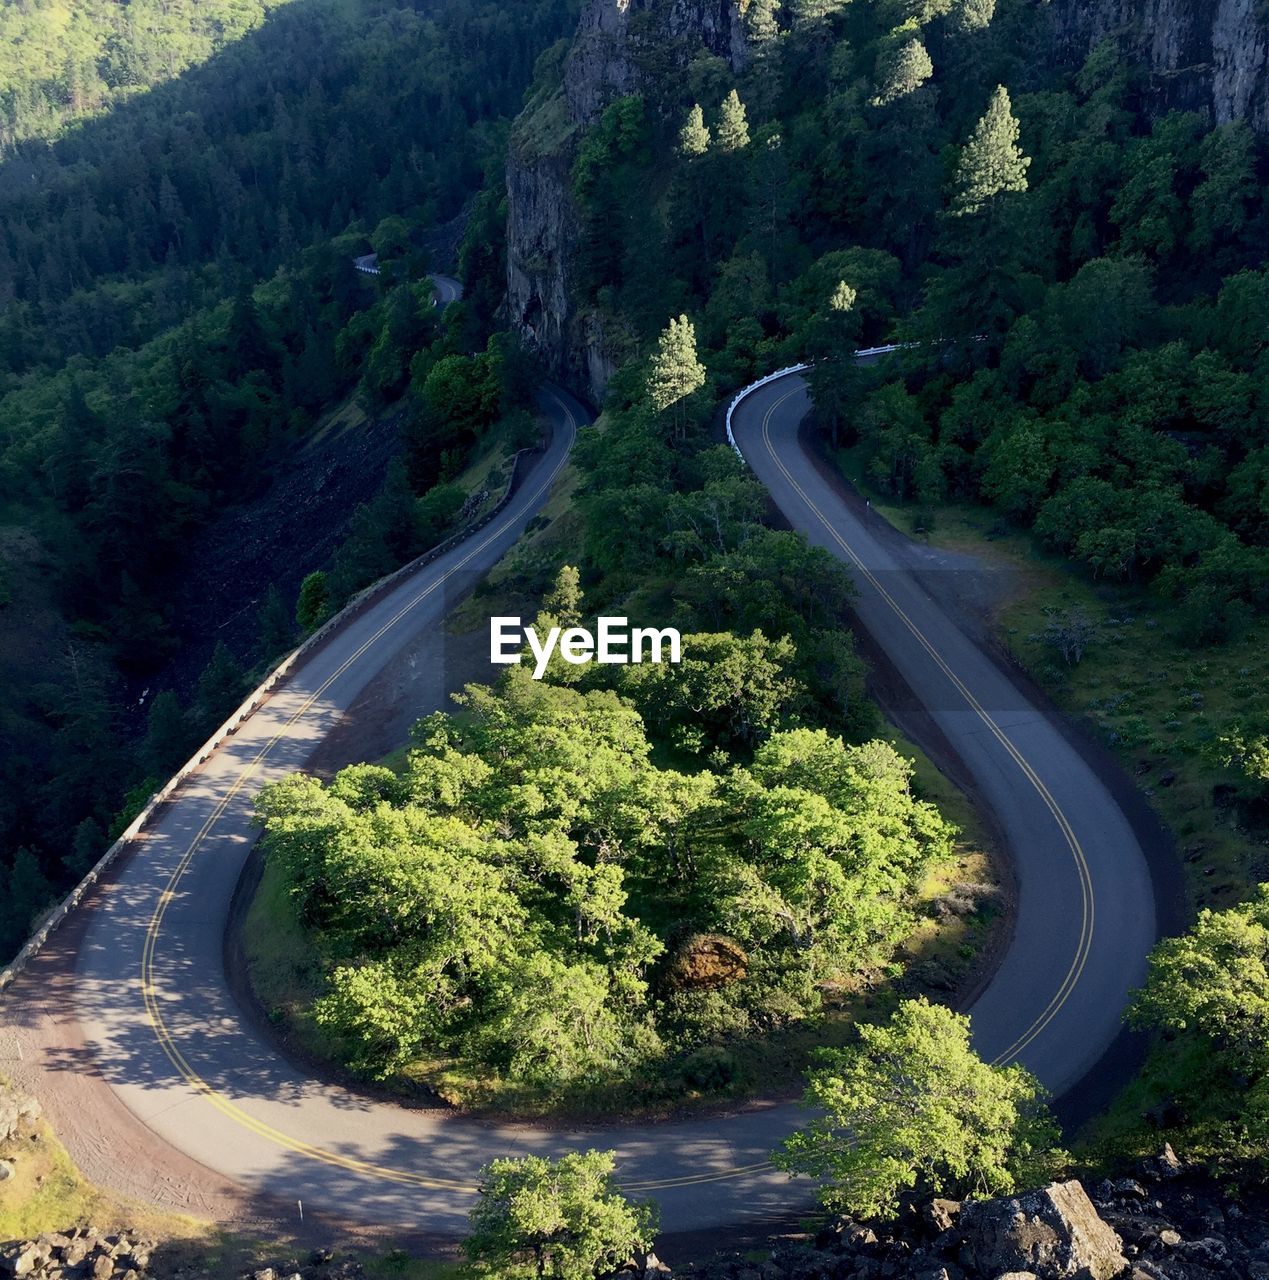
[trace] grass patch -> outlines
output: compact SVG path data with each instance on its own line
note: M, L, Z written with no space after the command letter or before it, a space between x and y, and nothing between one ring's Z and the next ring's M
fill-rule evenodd
M83 1177L47 1122L37 1121L0 1146L0 1158L13 1164L14 1176L0 1185L0 1240L27 1239L46 1231L61 1231L77 1226L95 1225L105 1233L127 1227L136 1234L167 1239L209 1240L208 1230L192 1219L121 1201L94 1187Z
M406 1250L395 1249L363 1262L365 1274L372 1280L458 1280L468 1273L464 1264L458 1262L412 1257Z

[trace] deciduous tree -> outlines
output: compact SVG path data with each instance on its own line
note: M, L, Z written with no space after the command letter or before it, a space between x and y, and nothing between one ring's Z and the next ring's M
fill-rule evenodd
M1024 1180L1047 1175L1058 1159L1055 1128L1042 1103L1043 1090L1022 1066L992 1067L980 1060L970 1046L969 1019L922 999L903 1002L887 1024L860 1026L857 1046L825 1053L823 1065L813 1071L805 1102L822 1113L787 1140L772 1158L779 1167L823 1179L820 1195L826 1206L873 1218L895 1212L900 1193L911 1188L922 1194L983 1195L1007 1193Z
M650 1248L656 1229L656 1213L652 1204L628 1201L618 1190L612 1176L616 1165L613 1153L591 1150L551 1160L536 1156L496 1160L481 1170L478 1202L470 1213L471 1232L465 1243L467 1254L483 1273L502 1280L593 1280Z

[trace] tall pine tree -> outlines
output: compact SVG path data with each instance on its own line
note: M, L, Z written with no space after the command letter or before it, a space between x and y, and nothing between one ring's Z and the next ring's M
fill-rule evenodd
M698 358L694 326L685 314L673 319L659 337L657 350L652 359L647 381L647 391L650 404L656 413L670 416L678 434L682 434L686 418L685 401L705 384L706 372Z
M711 139L710 132L704 121L702 108L699 103L693 105L678 138L678 153L688 159L700 157L708 151Z
M1009 94L1003 85L998 85L992 96L987 110L976 126L961 155L957 170L951 211L958 216L976 214L993 205L1003 195L1027 191L1027 170L1031 163L1018 144L1020 127L1012 112Z
M734 88L724 100L721 106L716 135L718 149L724 153L733 153L741 150L748 146L750 139L745 107Z

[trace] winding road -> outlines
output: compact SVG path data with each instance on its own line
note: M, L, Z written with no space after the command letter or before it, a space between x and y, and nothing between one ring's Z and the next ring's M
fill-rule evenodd
M55 1010L39 962L6 993L0 1046L12 1034L22 1059L0 1065L45 1099L73 1156L98 1180L137 1192L136 1154L159 1139L185 1159L182 1175L155 1176L143 1193L160 1205L198 1209L198 1178L238 1185L257 1195L356 1224L383 1224L451 1237L463 1233L477 1169L494 1156L598 1146L616 1148L623 1186L658 1199L666 1232L766 1221L810 1205L812 1187L771 1171L766 1154L801 1118L794 1104L753 1106L725 1117L567 1133L470 1121L435 1110L404 1108L314 1081L287 1063L237 1006L225 977L224 938L232 897L253 841L252 799L259 786L303 766L372 680L413 644L442 663L446 612L516 542L563 468L586 411L564 393L548 387L540 398L550 442L497 520L394 586L328 638L182 788L79 913L78 935L65 963L74 1010ZM860 583L859 618L933 717L996 815L1017 868L1018 926L996 974L972 1009L977 1045L993 1061L1022 1060L1056 1093L1076 1083L1115 1039L1128 990L1140 980L1156 931L1151 879L1142 849L1115 799L1049 716L1034 705L892 557L867 514L862 520L820 473L796 434L809 402L802 378L792 375L756 389L733 416L737 446L793 525L848 564ZM89 1103L118 1111L108 1139L71 1113L67 1082L90 1082Z

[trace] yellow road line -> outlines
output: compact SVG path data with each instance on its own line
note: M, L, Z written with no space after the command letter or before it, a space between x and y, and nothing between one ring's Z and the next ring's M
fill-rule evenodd
M164 890L149 925L142 960L142 989L149 1021L166 1056L184 1080L229 1119L277 1145L317 1161L387 1181L430 1189L470 1192L475 1189L471 1182L435 1177L363 1161L298 1140L247 1113L200 1077L182 1054L162 1016L154 974L155 951L164 916L178 884L205 838L236 796L286 734L342 674L412 610L514 524L514 518L503 523L453 567L405 605L354 652L290 718L241 773L190 844ZM1035 1022L995 1062L1014 1056L1042 1031L1068 997L1085 965L1091 940L1093 913L1091 881L1080 844L1050 793L1023 756L812 501L776 455L770 439L769 424L773 412L796 392L795 388L772 405L763 421L763 438L772 459L790 484L858 569L890 605L1035 786L1064 833L1081 873L1083 916L1080 946L1061 987ZM629 1192L652 1191L728 1180L769 1170L770 1162L764 1160L711 1173L622 1184ZM567 461L567 453L534 494L534 502L551 486ZM576 418L558 397L554 397L567 416L573 434L576 430Z
M286 1134L248 1114L201 1078L183 1055L165 1021L157 997L154 964L155 949L166 911L178 884L207 835L236 796L294 724L304 716L337 679L412 610L512 526L519 517L513 517L504 521L456 564L408 602L332 673L244 768L188 846L161 895L149 923L141 962L142 988L148 1019L166 1056L183 1079L224 1114L247 1129L287 1149L328 1164L398 1182L435 1189L473 1190L470 1182L437 1178L377 1165L316 1147ZM562 459L533 494L530 506L547 491L567 463L572 440ZM551 393L568 418L571 436L575 436L577 424L571 409Z
M993 1065L999 1065L1014 1058L1046 1028L1069 997L1084 969L1091 946L1095 916L1095 897L1090 874L1082 847L1072 827L1047 787L1023 755L936 649L799 484L777 454L770 438L770 422L775 412L802 389L795 387L773 402L763 418L762 434L767 453L788 483L818 519L848 559L890 607L1017 765L1038 793L1062 832L1075 862L1081 889L1081 931L1075 954L1061 984L1045 1009L1023 1033L993 1060Z

